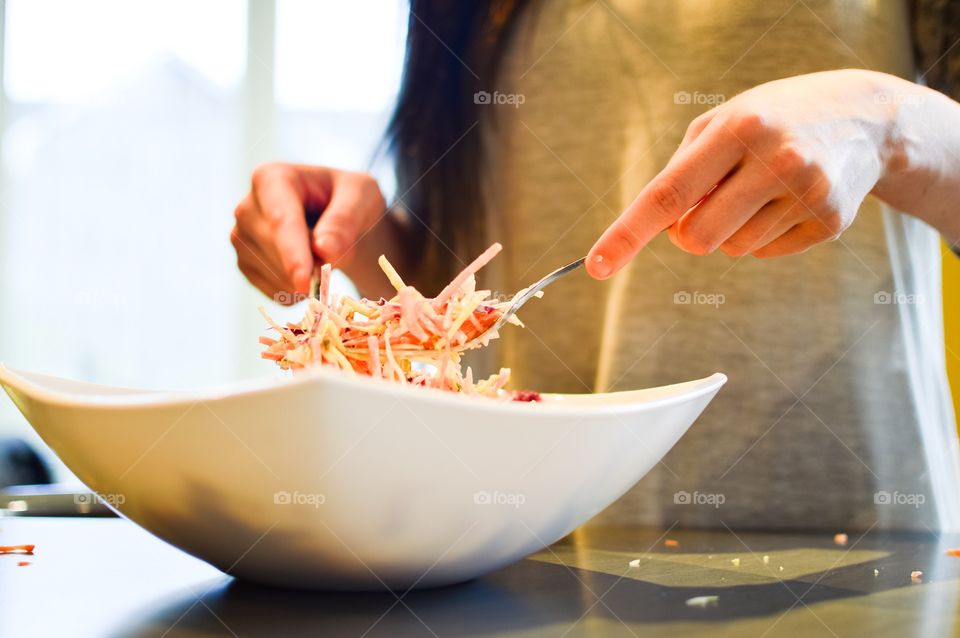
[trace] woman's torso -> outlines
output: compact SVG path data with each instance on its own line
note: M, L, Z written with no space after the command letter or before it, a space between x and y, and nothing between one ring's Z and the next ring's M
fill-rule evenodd
M513 370L514 386L564 392L608 391L666 384L724 371L731 379L714 402L663 462L600 518L607 521L665 525L765 527L934 528L957 514L938 512L935 503L956 500L955 482L944 488L944 477L956 477L955 443L940 359L928 352L940 326L935 263L939 250L932 232L868 199L853 226L838 240L799 256L767 260L688 256L660 236L612 281L600 283L578 274L552 286L544 299L524 307L526 331L506 331L493 355ZM485 177L490 234L506 246L490 272L499 290L513 290L582 254L673 153L690 120L719 101L772 79L832 68L865 67L909 77L912 71L905 2L623 0L606 2L542 2L525 14L512 40L495 91L523 95L522 105L491 105L483 119L488 165ZM678 492L724 495L721 508L675 503ZM884 494L915 495L910 504L883 505Z

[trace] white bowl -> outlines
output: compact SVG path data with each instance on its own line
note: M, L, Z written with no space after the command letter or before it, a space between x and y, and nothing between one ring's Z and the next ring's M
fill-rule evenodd
M174 393L113 388L13 370L0 365L0 382L34 428L77 476L116 510L164 540L240 578L282 586L352 590L437 586L470 579L514 562L565 536L620 497L660 460L689 427L727 380L719 373L704 379L651 389L591 395L545 395L541 403L522 403L463 396L321 369L290 378L263 380L222 390Z

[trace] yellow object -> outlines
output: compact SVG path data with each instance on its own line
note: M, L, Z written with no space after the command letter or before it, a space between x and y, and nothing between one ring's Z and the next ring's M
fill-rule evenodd
M956 412L960 417L960 258L952 255L949 247L944 243L943 250L943 283L946 363Z

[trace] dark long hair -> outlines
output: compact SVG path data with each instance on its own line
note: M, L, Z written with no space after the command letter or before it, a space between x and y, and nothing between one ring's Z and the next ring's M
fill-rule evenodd
M387 142L396 166L399 205L409 209L417 255L412 265L421 284L435 286L481 248L476 242L484 242L483 194L479 183L483 152L479 127L482 106L473 99L478 91L491 91L508 39L520 13L532 0L411 0L404 72L398 100L387 131Z

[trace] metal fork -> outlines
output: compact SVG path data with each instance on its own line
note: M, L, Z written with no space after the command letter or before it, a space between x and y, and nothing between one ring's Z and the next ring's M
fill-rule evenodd
M554 270L527 288L490 328L477 335L470 340L471 344L475 342L492 331L498 330L528 301L544 288L558 279L576 270L585 264L586 257L582 257L571 263ZM319 298L319 267L315 272L311 282L310 297Z
M585 264L586 257L583 257L571 263L556 269L539 280L526 289L492 326L472 339L471 342L481 338L488 333L502 327L523 305L537 294L541 290L558 279L576 270Z

